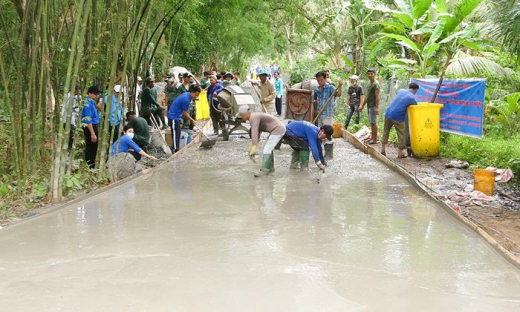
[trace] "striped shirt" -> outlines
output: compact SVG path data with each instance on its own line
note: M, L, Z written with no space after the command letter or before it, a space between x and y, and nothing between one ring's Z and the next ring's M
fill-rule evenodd
M317 109L319 113L323 107L328 99L336 90L334 86L330 84L324 84L322 91L318 86L314 91L314 97L317 101ZM320 118L332 118L334 114L334 96L330 101L326 108L321 115Z

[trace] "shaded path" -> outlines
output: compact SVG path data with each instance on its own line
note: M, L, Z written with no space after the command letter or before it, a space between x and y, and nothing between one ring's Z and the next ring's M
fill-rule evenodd
M318 185L315 167L309 172L289 172L290 149L285 146L276 156L276 176L255 180L250 173L257 168L247 160L248 141L237 142L218 142L217 147L209 151L193 149L160 170L73 206L0 230L0 311L307 311L517 311L520 304L520 272L504 260L481 239L423 196L398 175L342 141L336 142L334 161Z

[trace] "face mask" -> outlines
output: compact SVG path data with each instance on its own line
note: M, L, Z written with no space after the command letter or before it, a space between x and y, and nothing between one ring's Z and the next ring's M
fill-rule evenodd
M134 137L134 133L128 133L127 136L131 139L135 138Z

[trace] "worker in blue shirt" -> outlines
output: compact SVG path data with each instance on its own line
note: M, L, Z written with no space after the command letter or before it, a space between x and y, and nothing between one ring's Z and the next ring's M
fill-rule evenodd
M286 127L286 140L293 149L291 164L291 169L308 169L309 155L310 151L312 151L313 157L320 170L325 171L326 162L324 158L321 143L326 140L332 141L333 129L331 125L324 125L319 128L308 121L292 121Z
M115 156L118 153L123 153L127 152L133 155L138 162L141 158L141 155L152 160L158 160L153 156L148 154L141 149L133 140L134 134L134 129L126 125L123 129L124 133L119 140L113 143L111 152L111 156Z
M193 86L190 91L179 95L169 108L167 116L169 125L171 129L172 135L172 143L173 141L172 152L174 153L178 152L179 148L180 139L181 131L181 127L182 117L185 117L192 125L196 125L196 120L191 117L189 113L190 102L197 100L200 94L201 90L200 86Z
M122 117L123 110L121 100L120 102L119 97L121 90L121 85L115 85L113 90L112 97L111 105L109 115L109 135L111 135L114 130L112 143L118 140L120 131L120 124ZM108 94L104 99L104 103L105 109L108 102Z
M92 170L95 166L95 160L97 151L98 143L98 132L99 118L96 106L96 103L99 99L100 89L96 86L91 86L87 92L87 97L82 110L81 122L85 125L83 129L84 130L85 144L85 160Z
M386 155L386 151L385 148L388 143L389 135L391 128L395 126L398 138L398 158L405 158L404 152L403 152L406 147L406 126L405 121L407 110L410 105L418 105L415 96L419 88L419 84L411 82L408 90L400 90L391 103L385 113L385 119L383 135L381 143L382 147L381 150L381 154Z
M215 135L218 135L219 125L224 126L222 119L222 113L218 109L219 102L216 100L218 94L222 91L223 87L222 83L218 81L217 77L214 75L210 75L210 86L208 87L207 96L208 102L210 105L210 115Z

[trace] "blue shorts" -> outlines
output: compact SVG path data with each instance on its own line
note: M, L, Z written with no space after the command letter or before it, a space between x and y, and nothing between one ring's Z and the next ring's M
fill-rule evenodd
M369 123L373 124L377 123L377 120L378 116L379 115L375 114L375 107L371 107L373 108L368 108L368 111Z

